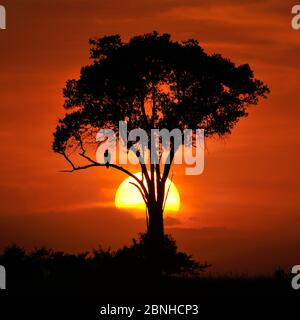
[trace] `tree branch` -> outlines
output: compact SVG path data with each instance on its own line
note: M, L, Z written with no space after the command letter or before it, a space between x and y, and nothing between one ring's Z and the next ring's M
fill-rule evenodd
M171 181L169 187L168 185L168 189L166 195L166 196L163 203L163 211L164 211L166 204L169 193L173 178L173 174L170 180Z
M145 160L142 156L141 154L140 157L142 158L142 162L139 158L139 163L141 167L143 175L145 176L147 183L149 186L150 180L147 168L145 164ZM137 156L136 153L138 151L136 147L133 144L131 147L136 156Z
M128 182L131 184L135 186L140 192L146 205L148 204L146 203L148 203L146 198L144 194L142 189L141 189L139 185L133 182Z
M163 175L161 180L163 184L164 183L165 183L168 177L171 167L175 154L174 146L172 146L169 153L168 158L166 161L167 162L164 167Z
M83 152L79 153L79 155L87 160L92 163L82 166L75 166L74 164L67 155L63 152L62 154L67 161L68 161L72 168L72 170L63 170L60 172L69 172L69 173L80 170L87 169L93 167L103 167L108 165L106 164L101 164L95 161L86 155L85 156L85 151L83 148ZM114 164L109 164L109 167L111 167L124 173L133 178L140 186L140 187L143 191L145 196L148 197L148 193L142 181L129 171L126 169L118 165Z

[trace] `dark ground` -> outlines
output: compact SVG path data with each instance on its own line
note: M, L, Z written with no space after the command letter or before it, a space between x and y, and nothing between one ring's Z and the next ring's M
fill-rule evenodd
M171 238L166 238L166 250L163 256L163 273L159 275L151 273L151 262L147 254L147 243L142 235L139 241L134 241L130 247L124 247L116 252L106 251L100 249L94 250L92 254L84 253L72 255L41 248L29 253L17 246L12 246L6 249L0 256L0 265L5 265L7 276L7 290L0 290L0 319L30 319L34 317L40 319L126 319L128 316L99 316L99 308L106 304L122 306L134 306L144 311L146 304L197 304L199 308L199 315L169 315L167 319L210 319L214 316L225 318L236 316L241 319L247 318L258 319L264 318L271 319L271 315L281 315L282 319L289 319L288 314L294 311L300 310L300 290L292 289L291 282L292 276L282 270L278 270L270 277L225 276L221 277L207 276L208 266L194 261L192 257L182 252L178 252L175 241ZM160 315L144 315L140 313L135 315L134 319L159 319L167 317Z

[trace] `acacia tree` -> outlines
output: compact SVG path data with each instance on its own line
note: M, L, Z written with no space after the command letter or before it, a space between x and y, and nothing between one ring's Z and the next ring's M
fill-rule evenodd
M147 208L148 224L147 233L155 251L162 247L164 236L163 215L165 198L167 193L166 184L175 154L175 144L171 142L169 153L169 163L155 163L145 164L138 149L136 153L142 173L142 179L138 178L125 167L115 164L99 163L89 153L92 144L97 144L95 137L97 132L103 128L112 128L120 139L119 121L127 121L128 131L137 128L142 128L150 135L151 129L204 129L205 137L230 135L231 130L240 119L246 116L248 106L257 104L259 97L265 97L269 90L263 82L254 78L253 72L248 64L237 66L232 62L218 54L207 55L195 39L182 42L172 41L169 34L160 35L156 32L134 37L124 44L118 34L90 40L90 54L91 64L82 68L79 79L67 81L64 91L66 115L59 123L54 134L53 150L63 156L71 166L70 172L102 166L121 171L134 179L134 184L141 192ZM127 145L128 150L135 146L135 141Z

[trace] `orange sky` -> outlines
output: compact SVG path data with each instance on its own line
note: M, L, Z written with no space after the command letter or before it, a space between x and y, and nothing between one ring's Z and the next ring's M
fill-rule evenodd
M242 120L233 131L232 135L221 141L208 141L204 173L200 176L184 176L182 169L174 168L174 180L182 197L182 210L176 219L166 219L167 228L176 238L180 247L200 259L213 263L215 272L271 272L280 265L287 268L300 263L298 243L300 243L299 182L299 154L300 136L298 129L300 114L299 104L300 70L300 31L292 30L290 22L293 1L272 0L264 1L145 0L119 1L93 0L89 1L75 0L1 0L7 11L7 30L0 32L0 140L1 148L0 169L1 173L0 190L0 248L14 241L29 248L43 244L59 249L74 251L90 249L100 243L115 248L129 242L131 238L144 229L144 217L137 219L125 212L114 209L113 203L115 190L125 177L121 173L107 174L105 168L71 174L59 173L68 164L51 150L52 134L58 120L63 114L62 89L66 80L78 76L80 67L88 63L88 41L89 37L120 33L125 40L134 35L152 31L169 32L176 41L193 37L198 39L208 52L218 52L238 63L249 63L257 77L269 85L271 92L269 99L252 108L248 118Z

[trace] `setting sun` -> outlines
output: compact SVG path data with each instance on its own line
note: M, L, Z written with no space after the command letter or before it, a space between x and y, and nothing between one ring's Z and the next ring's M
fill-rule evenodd
M124 180L119 186L116 192L115 199L115 206L118 208L131 208L141 210L145 210L145 204L141 195L138 189L130 182L134 182L133 178L129 177ZM169 190L165 206L165 212L168 216L168 214L175 214L179 211L180 207L180 196L177 188L173 182L169 179L167 179L166 184L166 190ZM141 172L139 172L134 175L140 179L141 179Z

